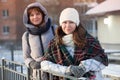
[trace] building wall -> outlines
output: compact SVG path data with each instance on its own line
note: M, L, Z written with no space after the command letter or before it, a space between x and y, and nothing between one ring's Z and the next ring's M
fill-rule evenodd
M4 41L12 40L15 41L21 41L22 34L23 34L25 30L25 26L23 24L22 20L23 12L26 6L31 3L37 1L35 0L11 0L13 1L9 0L5 0L8 2L3 2L0 0L0 13L1 11L0 18L0 42L1 40ZM67 1L62 0L58 0L56 3L56 5L47 5L47 3L44 7L47 9L50 16L51 17L53 18L53 22L56 23L58 23L60 11L61 12L64 8L69 7L76 7L74 8L78 9L79 13L82 14L80 13L85 13L87 9L87 7L85 6L75 6L74 3L75 2L77 1L73 0L65 0ZM6 25L10 27L10 33L8 34L3 34L2 30L4 25ZM3 18L2 14L2 10L4 9L8 9L9 13L9 16L7 18ZM92 0L86 1L88 0L82 0L83 1L89 2L90 1L94 1L92 2L96 1L96 0ZM81 3L81 0L80 0L76 0L80 3ZM48 0L49 1L53 2L52 1L52 0ZM45 0L41 0L39 1L43 1ZM84 17L83 14L82 16ZM36 0L38 1L40 0ZM44 5L43 3L42 5ZM82 19L84 19L83 17ZM53 0L54 1L56 0ZM97 0L98 1L100 0Z
M16 42L20 41L21 43L21 38L23 33L25 30L25 28L22 21L23 12L26 6L32 2L35 2L35 0L11 0L13 1L9 0L6 0L6 2L4 2L0 0L0 41L5 41L3 42L10 41ZM8 34L4 34L3 31L3 26L8 26L9 28L9 32ZM8 10L9 15L6 17L3 16L3 10Z
M120 36L119 38L120 34L120 15L111 15L107 17L100 17L98 20L98 38L102 44L103 46L104 47L110 49L120 49ZM108 24L104 24L104 19L107 18L108 20Z
M1 38L0 39L4 40L8 39L11 40L16 39L15 30L16 32L16 20L14 15L16 14L14 13L16 9L15 5L16 7L15 3L17 2L14 0L13 1L13 2L9 0L6 2L0 2L0 13L1 11L0 18L0 36ZM3 26L9 26L10 28L10 34L3 34ZM2 15L3 10L8 10L9 12L9 16L5 17L3 17L3 13ZM9 3L9 4L8 5L8 3ZM11 6L12 6L12 7L11 8Z

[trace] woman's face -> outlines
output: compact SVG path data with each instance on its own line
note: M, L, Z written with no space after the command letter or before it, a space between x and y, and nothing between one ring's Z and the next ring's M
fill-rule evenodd
M76 28L76 24L74 22L67 20L69 21L64 21L61 26L62 26L62 29L65 34L70 34L74 32Z
M43 18L41 13L36 10L32 10L30 14L30 20L33 25L39 25L42 21Z

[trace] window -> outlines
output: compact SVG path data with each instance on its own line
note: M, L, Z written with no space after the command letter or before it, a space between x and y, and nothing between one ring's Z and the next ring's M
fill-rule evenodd
M9 26L3 26L3 34L9 34L10 31L9 28L10 30Z
M28 2L30 0L25 0L23 1Z
M3 17L8 17L9 15L9 14L8 10L3 10L2 13Z
M1 2L7 2L7 0L1 0Z

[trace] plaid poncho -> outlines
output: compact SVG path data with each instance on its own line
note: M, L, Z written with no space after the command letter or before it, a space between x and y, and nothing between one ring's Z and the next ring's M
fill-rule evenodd
M102 63L107 66L108 64L108 60L107 56L104 52L104 51L99 43L99 41L91 36L92 35L87 34L86 36L87 42L86 46L82 49L78 48L80 47L75 45L75 51L74 49L75 53L74 51L74 57L71 56L65 47L65 45L57 45L55 41L55 39L53 39L50 43L47 51L44 58L55 63L67 66L72 65L79 65L82 60L91 59L91 58L96 60Z
M78 65L82 62L81 61L89 59L93 59L98 60L96 61L103 63L106 67L108 64L108 60L107 56L104 52L104 51L99 43L99 41L91 36L91 35L88 34L86 35L87 43L86 45L82 50L79 46L75 45L74 52L74 57L72 57L66 48L65 45L57 45L55 39L53 39L50 43L46 53L44 59L48 60L52 62L66 66L73 65Z

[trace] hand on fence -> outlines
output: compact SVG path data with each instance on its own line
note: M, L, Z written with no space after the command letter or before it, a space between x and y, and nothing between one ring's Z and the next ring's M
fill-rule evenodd
M74 76L78 78L82 77L85 73L85 69L86 70L84 66L82 65L77 66L71 65L67 68L68 70L68 71L74 75Z
M33 61L30 62L30 67L33 69L40 69L40 62L37 62L33 60Z

